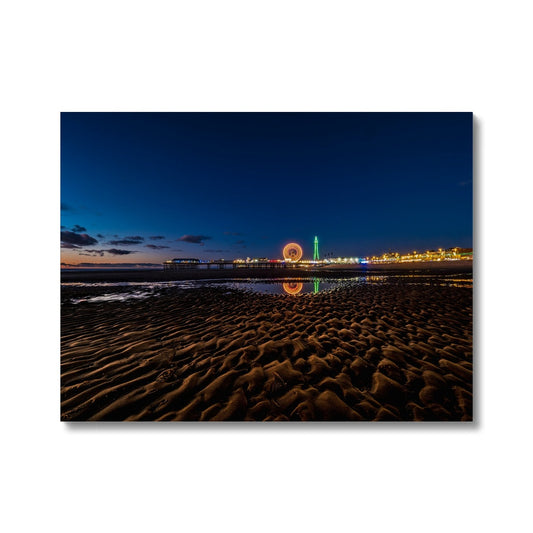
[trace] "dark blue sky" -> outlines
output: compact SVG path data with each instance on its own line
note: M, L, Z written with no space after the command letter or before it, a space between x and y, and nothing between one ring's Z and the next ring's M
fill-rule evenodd
M61 182L63 261L70 264L81 262L155 262L174 257L226 258L267 256L280 258L283 245L292 240L303 245L305 257L312 257L312 237L319 235L321 255L330 252L337 256L365 256L393 250L404 251L456 246L472 247L472 113L61 113Z

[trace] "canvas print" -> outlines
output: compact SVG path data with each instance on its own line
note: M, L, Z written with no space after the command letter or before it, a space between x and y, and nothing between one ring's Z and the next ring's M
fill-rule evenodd
M473 421L473 338L472 320L473 262L473 186L472 151L473 117L471 113L61 113L61 421L175 421L376 422Z

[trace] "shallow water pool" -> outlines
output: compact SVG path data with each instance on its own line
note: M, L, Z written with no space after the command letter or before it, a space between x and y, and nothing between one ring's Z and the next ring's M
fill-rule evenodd
M161 294L165 289L173 289L190 290L208 287L215 287L264 294L294 296L314 294L335 289L362 284L385 283L402 283L418 285L434 285L472 288L472 278L454 275L440 276L417 274L397 276L377 275L330 279L314 278L240 279L175 281L165 282L69 283L62 283L62 287L76 289L76 298L70 298L70 302L76 304L84 302L91 303L134 300L143 299Z

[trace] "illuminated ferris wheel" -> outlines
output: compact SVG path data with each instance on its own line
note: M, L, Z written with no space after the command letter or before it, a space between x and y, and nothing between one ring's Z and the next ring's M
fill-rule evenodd
M285 260L295 261L299 261L302 257L303 253L301 246L296 243L288 243L283 249L283 256Z

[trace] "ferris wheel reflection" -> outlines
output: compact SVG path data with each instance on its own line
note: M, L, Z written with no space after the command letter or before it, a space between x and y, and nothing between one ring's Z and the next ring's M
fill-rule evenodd
M283 289L286 293L291 295L295 295L301 292L303 288L303 283L299 282L286 282L282 284Z

